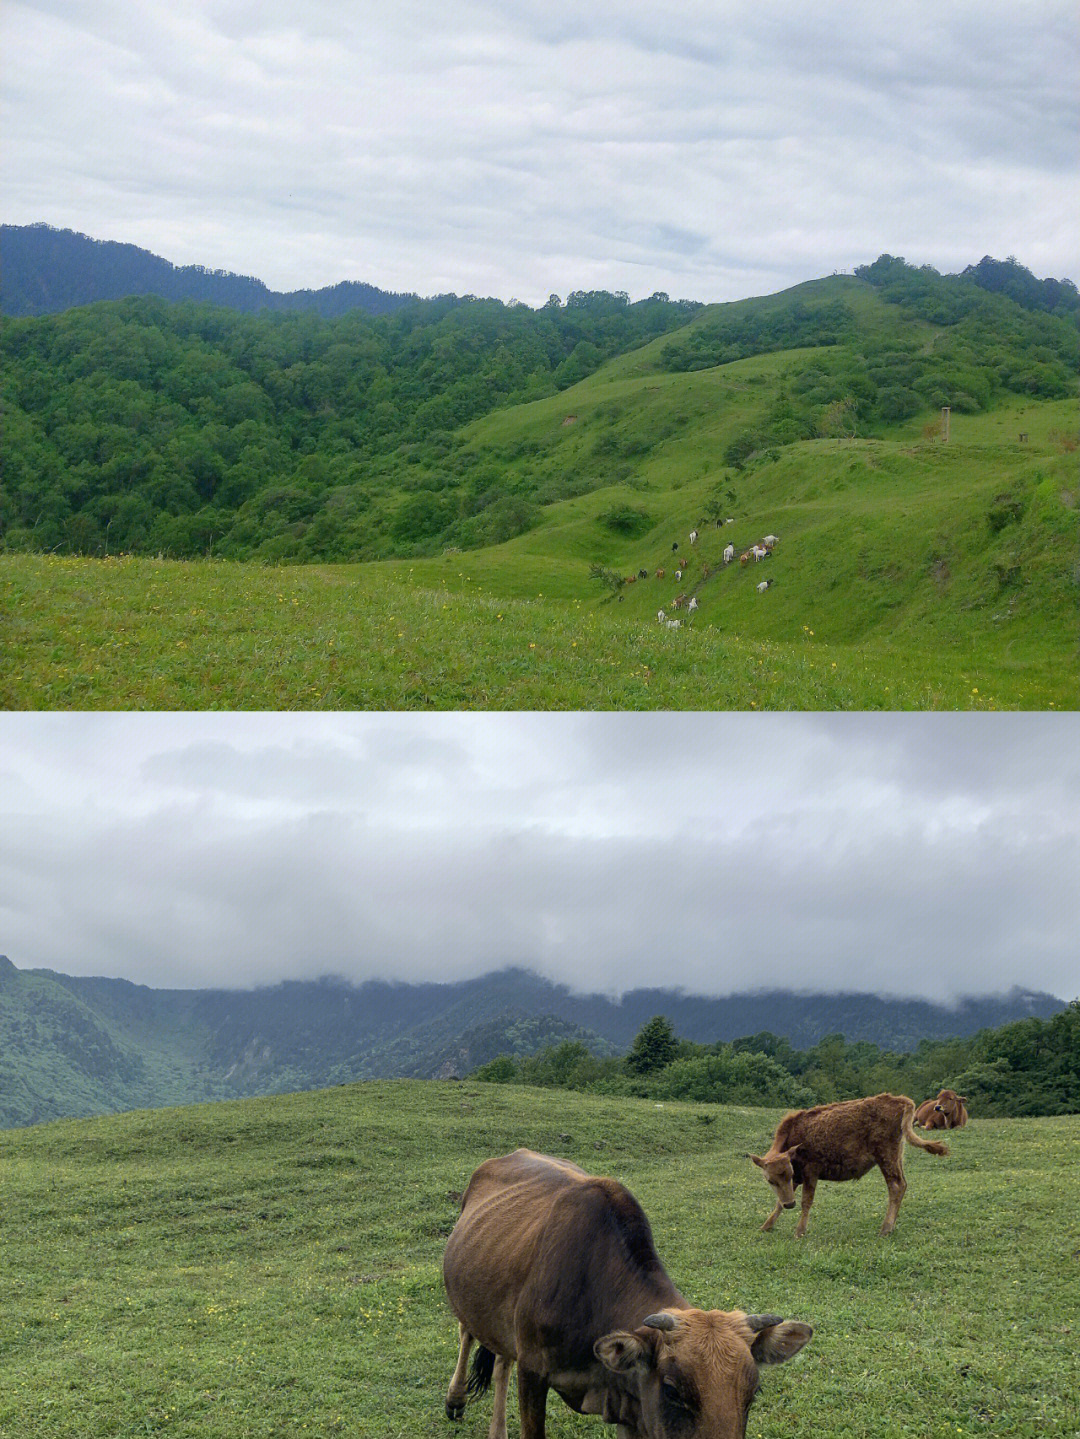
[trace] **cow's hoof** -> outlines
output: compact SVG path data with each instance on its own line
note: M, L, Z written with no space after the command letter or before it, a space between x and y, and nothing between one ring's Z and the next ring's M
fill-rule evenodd
M465 1402L452 1402L448 1399L445 1406L447 1417L452 1420L459 1421L463 1417L465 1410Z

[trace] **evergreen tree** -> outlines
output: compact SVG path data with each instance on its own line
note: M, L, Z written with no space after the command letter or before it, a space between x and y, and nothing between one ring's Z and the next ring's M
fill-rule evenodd
M626 1067L636 1074L649 1074L664 1068L675 1058L677 1046L675 1036L670 1022L665 1016L659 1015L649 1020L638 1033L626 1058Z

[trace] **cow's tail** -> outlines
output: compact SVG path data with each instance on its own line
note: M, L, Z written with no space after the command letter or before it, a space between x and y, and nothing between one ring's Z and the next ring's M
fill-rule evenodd
M478 1344L474 1355L471 1373L465 1390L469 1398L474 1399L479 1397L487 1391L491 1382L495 1364L495 1354L483 1346Z
M944 1156L949 1154L948 1146L941 1142L930 1140L925 1140L915 1133L912 1122L915 1111L915 1106L913 1101L907 1098L902 1122L904 1136L908 1143L936 1155Z

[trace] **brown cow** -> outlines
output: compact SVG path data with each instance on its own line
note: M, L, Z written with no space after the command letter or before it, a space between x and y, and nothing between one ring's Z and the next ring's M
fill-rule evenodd
M782 1209L795 1206L795 1188L803 1186L801 1214L794 1236L803 1237L818 1180L842 1181L860 1178L876 1165L881 1169L890 1195L881 1235L891 1234L906 1187L903 1169L903 1140L937 1155L949 1154L945 1144L921 1139L912 1128L915 1105L911 1098L884 1093L872 1097L829 1104L788 1113L777 1127L770 1150L765 1156L750 1155L776 1193L776 1207L762 1228L770 1231Z
M961 1128L966 1125L968 1117L966 1106L966 1099L950 1089L942 1089L936 1099L928 1099L918 1106L914 1118L915 1125L931 1130Z
M468 1394L484 1392L494 1374L494 1410L488 1439L506 1439L506 1395L510 1368L517 1361L522 1439L544 1439L547 1392L553 1388L572 1409L617 1425L624 1439L742 1439L758 1380L758 1365L786 1361L810 1340L810 1326L774 1316L694 1309L671 1282L656 1253L648 1220L635 1198L616 1180L591 1176L572 1163L520 1149L509 1155L483 1162L472 1176L444 1256L444 1285L460 1326L460 1352L446 1398L446 1414L460 1419ZM480 1345L467 1386L467 1359L474 1341Z

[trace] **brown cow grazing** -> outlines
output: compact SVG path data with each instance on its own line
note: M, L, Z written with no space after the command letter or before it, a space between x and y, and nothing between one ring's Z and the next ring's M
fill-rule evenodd
M872 1097L823 1105L788 1113L777 1127L770 1150L765 1156L750 1155L776 1193L776 1207L761 1229L770 1231L782 1210L795 1206L795 1188L803 1186L801 1213L795 1232L796 1238L804 1236L818 1180L842 1181L860 1178L876 1165L881 1169L890 1193L881 1235L891 1234L906 1187L903 1169L903 1140L939 1156L950 1152L944 1143L923 1140L913 1132L914 1101L906 1097L883 1093Z
M915 1125L931 1130L961 1128L966 1125L968 1117L966 1106L966 1099L950 1089L942 1089L936 1099L928 1099L917 1108L914 1118Z
M483 1392L494 1375L494 1410L488 1439L506 1439L506 1395L510 1368L517 1362L522 1439L544 1439L547 1392L553 1388L575 1412L599 1415L627 1439L744 1439L749 1408L758 1386L758 1365L786 1361L810 1340L810 1326L776 1316L694 1309L674 1286L657 1256L649 1223L637 1200L616 1180L591 1176L570 1162L521 1150L483 1162L472 1176L444 1256L444 1285L460 1326L460 1352L446 1398L446 1414L460 1419L468 1395ZM474 1342L480 1345L467 1385L468 1356Z

